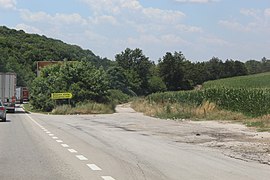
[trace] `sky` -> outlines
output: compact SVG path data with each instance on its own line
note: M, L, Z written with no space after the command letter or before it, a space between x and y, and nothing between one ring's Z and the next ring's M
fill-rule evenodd
M260 60L264 57L270 59L270 0L45 0L0 0L0 26L5 26L12 29L23 30L28 33L43 35L52 38L61 40L66 43L78 45L84 49L89 49L99 56L105 58L105 57L114 60L116 54L119 54L127 48L133 49L138 48L142 49L145 56L149 57L150 60L156 62L168 52L182 52L187 59L193 62L209 61L212 57L217 57L224 61L228 59L237 60L244 62L248 60Z

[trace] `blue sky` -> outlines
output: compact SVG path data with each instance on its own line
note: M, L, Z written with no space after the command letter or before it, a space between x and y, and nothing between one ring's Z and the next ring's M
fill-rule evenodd
M0 24L15 29L21 29L28 33L34 33L61 40L67 43L78 45L85 49L90 49L97 55L114 60L115 55L128 48L138 48L142 49L145 55L153 61L157 61L164 56L166 52L181 51L189 61L206 61L214 57L218 57L223 60L230 59L244 61L252 59L259 60L263 57L270 59L270 0L45 0L0 0Z

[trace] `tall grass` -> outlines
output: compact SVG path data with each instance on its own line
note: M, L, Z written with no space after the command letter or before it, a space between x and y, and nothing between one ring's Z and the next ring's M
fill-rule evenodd
M265 115L270 114L270 89L258 89L236 88L210 88L212 89L207 89L200 91L189 91L171 92L159 93L153 94L147 97L148 103L178 103L193 104L197 106L201 106L203 102L208 101L214 103L219 107L226 110L243 113L248 116L255 117L261 116Z
M202 104L198 106L194 104L178 103L171 103L167 102L161 103L153 103L155 102L150 103L145 99L138 99L134 101L133 100L132 107L137 111L142 112L147 115L150 116L157 117L165 119L185 119L202 120L202 119L209 120L241 120L246 118L243 114L234 112L232 112L220 109L215 103L212 103L208 101L203 102Z
M51 112L54 114L110 114L115 112L114 110L115 108L113 104L103 104L92 102L88 102L86 103L80 103L75 106L76 107L72 107L69 105L64 105L58 106Z
M228 78L211 81L206 82L203 84L203 88L205 89L214 88L219 88L223 87L230 88L270 88L270 72L266 72L268 73L263 73L259 74L244 76Z

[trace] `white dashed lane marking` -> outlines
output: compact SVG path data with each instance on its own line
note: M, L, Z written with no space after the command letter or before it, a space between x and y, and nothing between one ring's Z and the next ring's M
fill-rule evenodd
M105 180L116 180L110 176L100 176Z
M65 144L61 144L63 148L64 147L69 147L69 145Z
M68 149L69 152L73 153L77 153L77 151L73 149Z
M53 134L44 127L34 120L33 118L28 115L27 115L30 119L33 122L38 126L47 134L53 138L51 139L55 139L57 143L63 143L63 141L59 139L57 139L59 138L53 135L55 134ZM102 169L96 165L94 164L86 164L91 170L96 171L101 171ZM85 156L81 155L76 155L77 158L82 161L88 161L88 160ZM100 177L104 180L116 180L113 177L109 176L102 176ZM72 153L79 153L76 150L72 149L68 149L69 152ZM65 144L61 144L61 146L67 148L65 147L69 147L69 145Z
M76 156L79 160L84 161L89 160L87 158L82 155L76 155Z
M94 171L101 171L101 167L100 169L97 165L93 164L87 164L88 167Z

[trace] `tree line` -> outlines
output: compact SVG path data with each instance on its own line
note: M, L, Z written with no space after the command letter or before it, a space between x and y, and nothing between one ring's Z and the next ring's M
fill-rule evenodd
M229 77L260 73L270 71L270 60L263 58L259 61L255 60L251 60L244 62L230 59L223 61L216 56L207 61L203 62L196 62L186 59L182 52L168 52L156 62L150 60L139 48L133 49L127 48L123 51L117 54L114 61L96 56L91 50L84 50L77 46L67 44L61 41L34 34L28 34L22 31L11 30L6 27L0 27L0 72L17 72L17 86L26 86L30 87L33 104L40 109L49 110L53 107L53 101L46 101L47 107L41 107L40 102L45 101L51 92L59 92L72 91L75 95L74 103L81 101L91 100L105 103L110 101L118 95L118 98L126 95L131 96L144 96L156 92L186 90L190 90L206 81ZM36 77L36 62L42 60L49 60L69 62L70 61L78 61L75 63L64 63L64 66L58 65L45 68L40 77Z

